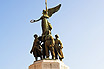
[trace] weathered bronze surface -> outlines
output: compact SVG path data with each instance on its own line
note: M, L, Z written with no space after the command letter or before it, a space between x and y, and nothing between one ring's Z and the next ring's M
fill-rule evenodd
M36 33L34 36L34 39L35 37L33 44L33 46L30 52L32 55L32 52L37 62L37 57L40 57L42 61L42 54L41 49L42 49L39 39L38 41L38 37Z
M42 22L41 23L42 31L42 35L38 37L38 35L34 35L35 39L34 38L33 46L30 52L31 54L32 52L37 62L37 57L40 57L42 59L40 60L45 59L49 59L50 55L51 52L52 59L58 59L58 55L59 57L59 58L62 62L63 57L64 58L62 50L63 46L61 42L58 38L60 36L56 35L54 36L57 38L54 39L51 34L52 27L50 23L49 23L47 19L48 19L56 12L60 9L61 5L62 4L60 4L55 7L48 9L47 8L47 0L45 0L46 10L43 10L42 14L44 14L37 20L32 20L29 22L33 23L41 20Z
M62 50L63 46L61 41L58 39L59 37L56 33L55 37L57 37L53 40L55 40L55 47L54 45L55 53L55 57L57 60L59 55L59 58L62 62L63 57L64 58Z
M55 45L54 38L52 36L50 31L48 31L48 34L45 38L45 46L46 54L46 58L49 59L49 50L51 52L52 58L53 59L55 59L54 46Z
M48 9L48 12L47 10L43 10L43 13L42 14L44 15L40 16L42 17L37 20L31 20L30 22L32 23L42 20L41 24L42 28L42 35L44 35L44 36L48 34L46 33L50 30L51 31L52 30L52 26L51 25L48 21L47 19L53 15L51 14L53 14L59 10L61 6L61 4L59 4L59 5L53 8Z

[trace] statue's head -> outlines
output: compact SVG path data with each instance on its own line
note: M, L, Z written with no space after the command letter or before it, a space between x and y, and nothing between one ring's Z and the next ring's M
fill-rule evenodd
M46 14L46 10L43 10L42 14Z
M35 33L34 38L37 38L39 36L36 34Z
M48 14L47 14L46 10L43 10L42 14L44 14L42 15L46 17L49 18Z
M59 35L57 34L54 36L57 38L59 38Z

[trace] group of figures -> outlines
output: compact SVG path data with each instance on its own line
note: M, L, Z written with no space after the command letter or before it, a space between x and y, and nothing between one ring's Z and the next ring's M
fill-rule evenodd
M34 38L33 46L30 52L31 54L32 52L37 62L37 58L40 57L42 61L43 58L44 59L49 59L50 55L51 52L52 58L53 59L58 59L58 55L59 57L59 58L62 62L63 57L64 58L62 50L63 46L60 40L58 38L60 37L56 34L54 39L51 34L52 27L50 23L49 23L47 19L52 16L52 14L56 12L60 9L61 5L60 3L59 5L53 8L47 9L47 7L46 5L46 10L43 10L43 13L41 14L43 14L40 19L36 20L31 20L30 22L32 23L42 20L41 24L42 28L42 35L38 37L38 36L36 33L34 36L35 40Z
M37 58L40 57L42 61L42 59L49 59L50 54L51 52L52 58L53 59L58 59L58 55L59 57L59 58L62 62L63 57L64 58L62 50L63 46L60 40L58 39L59 37L56 33L55 38L55 40L50 33L50 31L49 31L47 36L45 36L45 41L42 40L42 36L38 37L38 36L36 33L34 36L35 40L34 38L33 46L30 52L31 54L32 52L34 56L36 61L37 61Z

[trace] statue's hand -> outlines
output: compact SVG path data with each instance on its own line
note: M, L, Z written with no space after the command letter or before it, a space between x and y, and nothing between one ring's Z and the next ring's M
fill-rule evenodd
M64 48L60 46L60 49Z
M52 45L48 46L51 47L52 47Z
M36 21L32 19L30 22L33 23Z
M54 47L53 43L52 45L48 46L50 47Z
M32 54L32 51L29 52Z
M39 45L40 49L42 49L41 45Z

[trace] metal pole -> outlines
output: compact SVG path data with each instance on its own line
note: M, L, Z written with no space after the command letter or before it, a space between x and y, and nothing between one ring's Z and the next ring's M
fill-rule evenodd
M45 0L46 10L46 14L48 12L47 5L47 0Z

